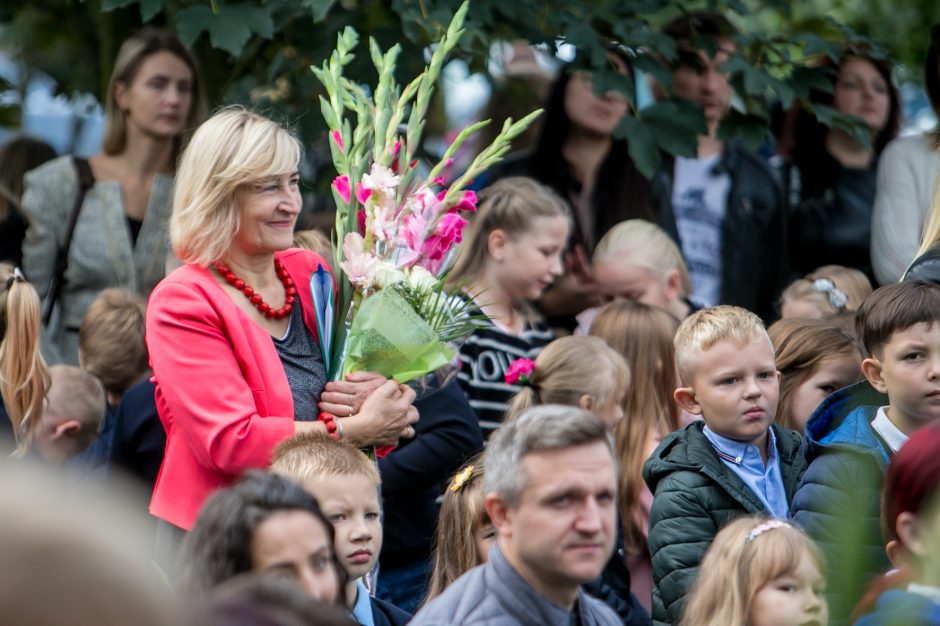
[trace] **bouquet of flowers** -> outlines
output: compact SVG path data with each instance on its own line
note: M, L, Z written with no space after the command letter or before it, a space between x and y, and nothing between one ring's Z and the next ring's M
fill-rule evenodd
M426 70L402 89L393 78L400 47L396 45L384 53L373 39L369 49L380 80L372 95L342 74L351 59L359 37L349 26L338 37L337 48L322 66L310 68L327 91L320 104L328 129L332 158L338 174L331 185L337 208L334 239L337 294L328 274L321 268L311 278L324 359L330 378L337 379L354 370L372 370L403 383L443 369L455 360L454 344L472 331L478 320L468 313L472 305L445 290L444 282L467 223L464 215L476 210L476 195L465 188L471 180L496 162L509 150L511 140L522 132L542 111L537 111L516 122L508 119L491 145L482 150L463 174L447 187L441 175L463 142L489 121L479 122L463 130L426 175L420 175L415 153L419 145L430 98L443 63L460 38L467 7L464 2L435 49Z

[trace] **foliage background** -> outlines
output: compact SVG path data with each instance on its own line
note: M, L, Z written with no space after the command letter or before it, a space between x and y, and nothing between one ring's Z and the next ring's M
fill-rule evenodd
M144 23L171 28L193 48L201 65L205 95L211 107L234 102L246 103L292 122L309 142L322 134L324 126L316 104L320 88L308 66L321 63L334 47L337 32L352 24L363 37L373 36L384 50L397 42L403 46L398 69L400 83L416 75L425 61L425 46L440 36L460 0L7 0L0 9L0 46L27 68L40 68L55 78L63 92L90 91L103 100L111 65L121 42ZM810 87L826 84L820 73L803 67L806 55L834 54L847 42L880 52L876 42L883 41L904 78L918 79L930 25L940 19L940 3L924 0L906 0L902 3L879 3L868 0L710 0L691 2L676 0L473 0L460 52L474 70L482 70L492 41L518 38L555 47L561 40L578 48L578 63L597 69L596 84L632 93L630 81L606 69L605 43L613 38L636 50L656 52L638 57L636 65L667 81L669 77L658 60L675 54L674 45L657 31L667 18L692 9L707 8L724 12L749 35L739 42L741 54L734 62L734 77L743 106L727 125L756 143L766 138L767 110L770 102L805 96ZM630 137L631 153L643 171L652 172L662 152L688 155L694 148L695 132L702 129L701 113L677 102L663 102L626 119L620 131ZM374 85L376 74L363 50L347 74ZM428 122L431 132L444 126L439 112ZM852 124L837 118L832 123Z

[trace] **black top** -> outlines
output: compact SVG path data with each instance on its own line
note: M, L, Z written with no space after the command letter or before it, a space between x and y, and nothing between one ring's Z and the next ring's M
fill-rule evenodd
M904 281L911 281L920 280L940 284L940 242L934 244L922 255L916 258L905 273L902 279Z
M20 213L8 203L8 212L6 217L0 221L0 261L7 261L12 262L15 266L19 266L22 261L22 244L26 234L27 228L27 223Z
M308 421L316 420L319 413L317 404L326 382L326 373L320 349L313 337L307 330L303 320L302 308L298 299L290 315L287 333L283 339L272 338L274 344L285 371L293 399L295 420Z
M135 246L141 230L143 224L143 220L139 220L128 216L127 215L126 220L128 224L131 237L132 246Z
M443 493L445 483L464 462L483 448L483 439L476 417L463 393L455 381L451 381L440 390L419 399L414 403L421 417L415 426L417 435L412 440L402 440L399 446L377 462L382 481L384 539L380 558L381 566L388 568L399 567L429 560L438 518L437 498Z

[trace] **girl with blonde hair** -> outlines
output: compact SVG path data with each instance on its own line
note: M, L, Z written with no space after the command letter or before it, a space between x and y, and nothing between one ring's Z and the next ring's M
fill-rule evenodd
M478 416L485 438L498 426L512 397L522 387L504 381L509 364L520 358L533 359L555 336L530 306L563 272L562 259L569 233L571 220L569 207L554 191L529 178L513 177L501 180L481 192L479 207L463 234L463 241L454 265L449 273L449 286L463 290L463 296L474 303L471 312L483 320L458 351L462 366L456 378Z
M821 319L830 319L842 314L855 312L872 292L872 285L864 273L856 269L835 265L826 265L818 268L804 277L789 284L781 296L781 317L786 318L798 317Z
M448 586L470 569L487 562L489 550L495 541L495 530L485 509L484 502L484 466L482 453L473 458L454 475L443 496L435 542L434 556L429 588L425 603L440 595Z
M514 370L521 368L523 388L513 399L504 419L509 421L533 406L544 404L557 404L574 406L594 412L611 431L623 417L622 404L630 386L630 371L622 356L598 337L570 336L558 339L547 345L534 362L525 360L516 361Z
M819 550L804 532L784 521L748 516L739 518L728 524L717 534L700 567L697 581L686 604L680 626L797 626L811 624L825 626L828 622L828 609L825 597L825 565Z
M39 424L45 397L50 385L49 370L40 352L40 337L41 321L39 297L32 285L27 282L19 269L10 268L7 264L0 264L0 401L0 431L12 436L16 443L18 455L26 452Z
M646 220L634 219L621 222L605 234L595 249L593 260L593 276L603 299L607 302L618 299L633 300L663 309L681 320L699 308L689 300L692 289L687 267L678 247L665 231L655 224ZM580 332L587 333L598 309L587 310L578 316Z
M647 541L650 509L653 497L642 478L643 464L664 437L680 427L680 413L672 395L677 383L673 338L680 322L664 310L631 300L624 300L610 303L601 308L591 328L591 334L605 341L625 358L632 375L631 385L623 401L623 418L613 430L619 458L619 477L618 494L621 519L624 526L625 551L631 582L631 589L646 609L650 611L653 586L652 569Z
M777 368L781 374L776 419L777 423L802 433L807 420L826 397L837 390L857 382L861 374L861 355L853 339L835 324L820 320L800 318L791 318L777 321L767 329L774 348Z

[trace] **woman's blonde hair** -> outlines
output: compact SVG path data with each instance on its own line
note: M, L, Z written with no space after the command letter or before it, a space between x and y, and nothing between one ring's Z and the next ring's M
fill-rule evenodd
M46 395L50 386L50 375L49 370L40 352L41 310L40 300L35 288L5 264L0 266L0 394L11 421L19 455L24 454L29 447L40 420Z
M239 227L240 217L235 195L240 187L258 183L264 179L296 171L300 162L301 146L297 139L277 123L238 106L230 106L219 111L197 129L181 158L176 177L173 210L170 222L170 239L174 252L182 261L205 267L224 258Z
M673 397L677 382L673 340L680 321L663 310L630 300L611 302L601 308L591 327L591 334L602 339L625 358L632 374L631 386L623 402L624 417L616 426L614 432L620 467L618 497L622 521L625 531L625 544L628 554L637 554L646 550L645 529L637 527L633 513L639 508L643 488L642 467L648 455L648 445L655 434L662 437L680 428L679 411Z
M587 395L592 399L594 408L598 408L620 399L630 388L630 370L622 356L600 338L588 336L569 336L554 340L543 349L535 361L535 370L528 378L528 383L514 396L506 413L504 422L512 419L531 407L544 404L579 406L582 395Z
M872 285L864 273L856 269L835 265L829 265L818 268L803 278L793 281L784 291L781 297L781 302L797 300L808 302L817 308L824 318L830 318L844 311L853 312L860 308L861 304L873 291ZM836 289L845 295L845 304L840 307L833 306L831 295L828 291L816 287L816 281L822 279L828 279Z
M604 235L595 248L593 259L595 264L616 256L627 256L632 262L653 272L661 280L665 280L669 272L677 270L680 280L680 294L684 297L688 297L692 290L692 286L687 267L680 250L671 237L661 228L648 220L633 219L618 223Z
M932 201L924 227L921 239L920 247L915 255L915 259L926 253L930 248L940 240L940 185L936 185ZM940 129L940 124L937 128Z
M478 210L470 216L469 223L463 234L463 241L456 260L448 275L449 286L459 286L480 277L489 254L489 236L493 231L500 230L513 240L531 230L534 221L541 217L561 217L571 221L571 213L568 204L554 191L530 178L522 177L509 177L498 181L481 192Z
M168 52L180 59L190 69L192 99L186 119L186 129L192 129L205 113L196 63L189 51L173 33L150 27L145 27L122 43L115 61L108 87L105 105L105 120L103 140L103 150L106 154L113 155L121 154L126 149L127 137L126 112L122 110L117 101L116 92L118 84L130 87L142 65L150 56L162 52ZM175 167L178 154L183 142L181 138L177 138L172 161Z
M455 474L444 493L435 541L434 559L426 602L438 596L460 576L483 562L476 547L475 533L491 521L484 507L484 466L482 453L472 459Z
M776 365L782 376L780 383L776 422L788 428L802 431L801 427L790 416L792 393L813 376L823 362L836 358L857 356L861 362L861 355L853 339L835 324L822 320L800 318L781 319L769 327L767 331L774 349Z
M685 606L679 626L735 626L747 623L750 606L757 592L774 579L790 574L798 568L804 555L809 555L820 573L825 576L825 565L820 552L813 542L804 532L789 524L774 521L769 524L766 518L747 516L731 521L716 536L702 561L697 579Z

